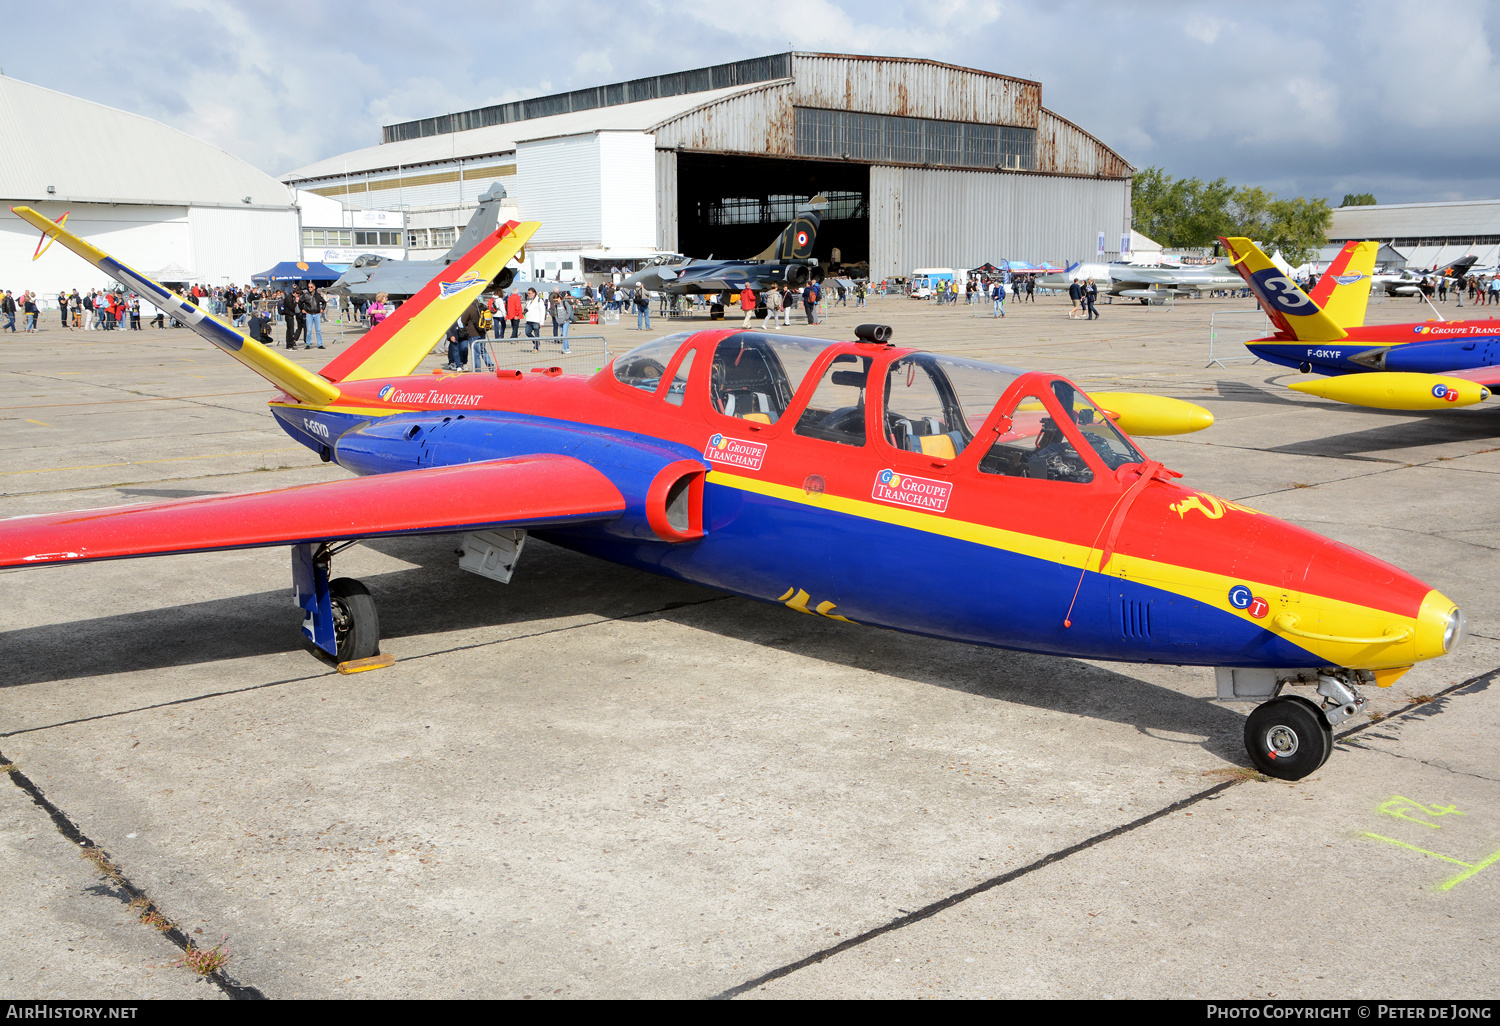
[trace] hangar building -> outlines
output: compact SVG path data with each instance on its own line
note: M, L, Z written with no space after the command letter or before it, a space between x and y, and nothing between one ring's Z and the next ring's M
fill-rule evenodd
M0 77L0 136L8 141L0 150L0 204L30 206L55 219L68 212L67 228L137 269L150 274L175 265L205 284L249 283L251 275L298 253L299 212L291 189L238 158L158 122L11 78ZM44 300L62 289L102 287L113 281L59 247L33 263L38 232L7 212L0 220L0 289L32 289Z
M1500 200L1470 200L1465 201L1389 204L1344 207L1333 210L1333 220L1329 232L1329 246L1322 255L1323 261L1331 260L1346 241L1353 240L1378 240L1398 252L1410 269L1430 269L1440 267L1470 255L1476 256L1478 267L1493 267L1500 262ZM1382 246L1382 259L1388 251Z
M1002 259L1059 261L1093 257L1100 247L1113 257L1130 225L1131 165L1101 141L1041 105L1041 83L924 60L831 54L786 53L385 126L381 144L316 162L281 177L284 182L360 208L406 211L408 248L414 258L444 248L491 182L503 183L520 216L544 223L527 256L532 268L551 278L663 249L695 256L745 257L763 249L792 216L798 202L820 191L831 199L814 254L827 263L836 249L846 265L868 261L872 278L904 274L919 266L970 267Z

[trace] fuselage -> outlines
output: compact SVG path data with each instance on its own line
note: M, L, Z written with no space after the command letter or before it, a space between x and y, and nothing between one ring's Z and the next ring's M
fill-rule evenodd
M1258 339L1247 343L1248 348L1261 358L1284 367L1307 368L1315 374L1334 375L1380 371L1393 371L1435 374L1493 366L1500 362L1500 321L1486 319L1465 321L1437 321L1392 325L1368 325L1346 329L1347 337L1336 341L1316 342L1278 337Z
M1454 604L1395 567L1255 510L1154 477L1140 486L1141 459L1111 469L1087 400L1064 404L1073 387L1055 376L1007 370L1000 399L959 406L953 393L923 421L900 390L935 365L930 355L877 344L800 341L822 348L796 380L751 385L739 406L724 400L725 380L749 367L740 354L769 351L756 333L709 331L686 336L650 360L629 354L590 378L549 373L441 374L384 381L345 382L337 404L316 408L278 399L273 411L289 435L361 475L546 452L575 456L609 476L626 496L628 511L618 522L550 530L542 537L606 559L815 614L973 643L1099 659L1249 667L1391 667L1441 655ZM701 532L669 541L637 514L662 466L702 465ZM857 388L860 402L825 411L827 388ZM1065 448L1074 454L1053 479L1034 475ZM768 412L752 395L779 394Z

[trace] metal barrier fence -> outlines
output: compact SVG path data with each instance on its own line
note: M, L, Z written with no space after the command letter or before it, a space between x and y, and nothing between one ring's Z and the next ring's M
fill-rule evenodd
M529 339L524 336L517 338L470 340L470 369L475 368L476 358L474 347L480 341L485 342L489 354L497 369L510 369L526 371L538 367L559 367L567 374L591 374L603 368L612 356L607 339L604 335L590 334L572 334L568 339L570 354L562 354L562 339L545 335L540 338ZM446 341L439 346L440 351L446 352ZM480 370L487 370L479 358Z
M1243 344L1252 339L1266 336L1274 333L1274 327L1263 311L1258 307L1253 310L1229 311L1213 311L1210 318L1210 339L1208 368L1217 365L1226 369L1226 362L1259 362L1259 358L1243 350ZM1216 354L1216 346L1222 347L1228 345L1237 347L1239 355L1217 355L1224 352L1221 347ZM1228 338L1220 339L1221 333L1227 334Z

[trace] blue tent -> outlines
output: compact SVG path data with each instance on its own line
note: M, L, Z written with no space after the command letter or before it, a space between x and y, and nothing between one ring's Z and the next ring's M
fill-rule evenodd
M252 281L258 284L281 282L310 281L327 283L335 281L340 277L339 273L320 262L283 261L266 271L252 275Z

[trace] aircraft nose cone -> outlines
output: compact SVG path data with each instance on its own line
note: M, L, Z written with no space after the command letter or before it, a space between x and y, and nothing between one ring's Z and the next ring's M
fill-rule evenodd
M1213 425L1215 420L1212 412L1193 403L1193 407L1188 416L1189 431L1196 431L1205 429Z

